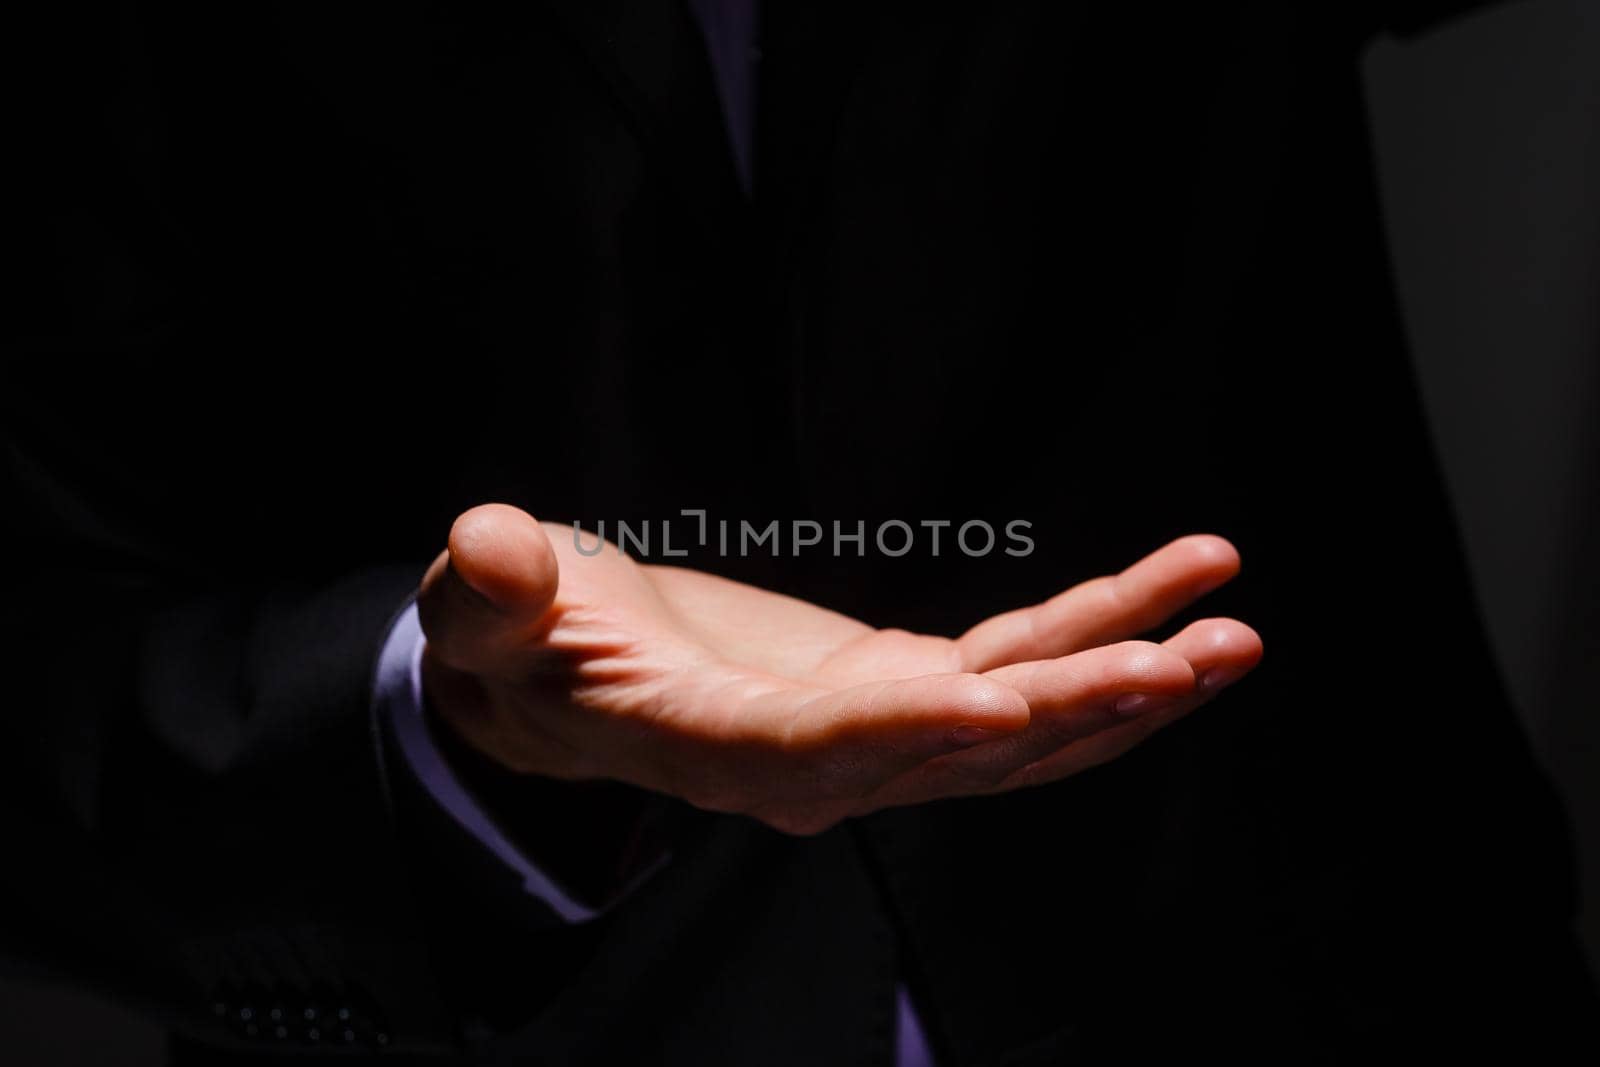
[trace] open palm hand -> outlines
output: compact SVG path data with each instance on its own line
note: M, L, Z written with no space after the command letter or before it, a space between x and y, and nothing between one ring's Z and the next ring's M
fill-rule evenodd
M462 514L423 584L418 603L425 633L424 676L429 702L471 743L512 769L560 778L612 778L673 795L706 809L747 814L789 833L815 833L855 814L943 797L997 792L1058 779L1120 755L1159 728L1194 709L1253 667L1262 651L1252 629L1232 619L1199 620L1162 644L1133 640L1236 574L1239 556L1224 539L1202 535L1178 539L1119 574L1082 583L1042 603L989 618L955 639L879 629L806 602L693 570L635 563L609 545L594 555L577 552L570 527L539 523L517 508L490 504Z

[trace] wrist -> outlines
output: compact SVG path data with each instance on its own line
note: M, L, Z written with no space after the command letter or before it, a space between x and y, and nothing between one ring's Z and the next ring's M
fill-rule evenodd
M513 707L514 702L495 683L445 663L425 641L419 662L424 713L431 730L457 747L466 746L477 758L490 761L501 770L520 775L535 775L566 781L600 777L585 770L570 747L542 737L542 732Z
M526 744L518 745L512 759L505 759L504 730L487 725L495 720L491 686L436 660L431 670L425 648L422 663L424 725L445 762L509 841L574 899L596 909L616 898L666 856L679 824L682 806L665 796L618 781L560 776L539 770L551 761L529 756Z

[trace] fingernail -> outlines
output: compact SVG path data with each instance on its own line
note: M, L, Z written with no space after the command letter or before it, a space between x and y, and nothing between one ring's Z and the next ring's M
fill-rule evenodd
M969 725L962 725L953 729L950 734L951 741L955 744L962 747L969 747L1006 736L1006 732Z
M1210 691L1215 691L1230 685L1241 677L1243 673L1233 668L1223 667L1215 667L1205 672L1201 677L1198 684L1203 689Z
M1171 697L1156 695L1135 693L1124 695L1118 698L1114 705L1117 712L1129 715L1144 714L1170 705L1175 702Z

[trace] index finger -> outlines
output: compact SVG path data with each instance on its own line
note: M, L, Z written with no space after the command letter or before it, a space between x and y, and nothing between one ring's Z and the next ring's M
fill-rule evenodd
M1156 626L1236 575L1240 565L1239 553L1229 541L1215 535L1199 534L1177 539L1119 573L1083 582L1040 604L990 617L956 640L963 670L980 673L1011 663L1055 658L1088 648L1132 638Z

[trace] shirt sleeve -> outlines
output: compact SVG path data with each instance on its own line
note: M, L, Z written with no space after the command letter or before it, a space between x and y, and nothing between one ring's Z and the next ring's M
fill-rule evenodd
M517 845L454 765L448 760L425 715L425 698L421 677L421 658L425 643L414 602L396 617L383 646L374 683L375 708L380 722L430 800L460 827L520 878L525 892L543 902L566 923L586 923L611 909L668 862L671 854L664 852L603 901L584 901ZM551 813L551 818L570 818L570 812Z

